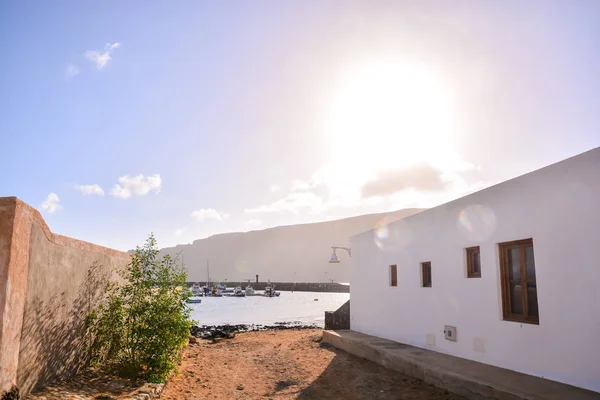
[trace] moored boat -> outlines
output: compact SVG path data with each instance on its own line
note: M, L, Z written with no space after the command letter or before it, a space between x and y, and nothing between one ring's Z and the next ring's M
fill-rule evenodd
M191 293L192 291L193 296L202 296L204 293L202 288L198 283L194 283L191 288Z
M266 286L264 291L263 296L268 297L278 297L280 294L280 292L276 292L273 286Z

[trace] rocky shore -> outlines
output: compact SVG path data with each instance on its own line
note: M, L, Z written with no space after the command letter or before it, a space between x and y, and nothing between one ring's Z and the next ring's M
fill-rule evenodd
M294 321L290 322L277 322L273 325L251 324L240 324L210 325L192 326L190 333L193 337L210 340L213 339L233 339L237 333L248 332L273 331L295 329L295 330L308 329L316 329L319 327L314 324L305 324L299 321Z

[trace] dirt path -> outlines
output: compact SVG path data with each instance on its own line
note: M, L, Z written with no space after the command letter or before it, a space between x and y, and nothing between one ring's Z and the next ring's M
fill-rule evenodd
M191 345L185 350L183 362L178 375L172 378L164 391L162 400L223 399L350 399L458 400L464 398L449 393L373 363L320 343L322 330L300 330L253 332L238 334L236 338L213 343L201 340L195 345Z

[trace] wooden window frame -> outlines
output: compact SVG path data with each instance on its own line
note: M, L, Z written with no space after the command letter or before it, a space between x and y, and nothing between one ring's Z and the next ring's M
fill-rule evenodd
M481 254L479 246L474 246L465 249L467 260L467 278L481 278ZM479 257L479 264L480 270L479 272L475 271L475 266L473 262L473 255L478 253Z
M421 269L422 287L432 288L432 274L431 263L432 262L429 261L425 262L421 262ZM428 274L427 272L428 269Z
M389 265L389 271L390 283L390 287L396 287L398 286L397 273L397 265L395 264L391 264L393 265Z
M502 299L503 319L508 321L539 325L539 301L538 304L538 316L532 316L528 315L528 298L527 283L536 283L536 298L537 296L537 279L532 280L527 278L526 264L525 259L525 248L531 246L533 249L533 238L513 241L500 243L498 245L500 264L501 279ZM523 250L520 251L521 275L521 283L525 282L522 298L523 315L513 314L511 310L510 278L509 274L508 255L507 257L508 250L517 247ZM535 250L534 252L534 260L535 258Z

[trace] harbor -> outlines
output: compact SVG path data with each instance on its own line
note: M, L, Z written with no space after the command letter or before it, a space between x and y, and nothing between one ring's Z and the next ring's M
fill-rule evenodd
M200 303L200 297L248 297L253 296L276 297L280 296L280 292L276 291L274 286L272 285L265 286L262 291L257 291L250 285L246 285L244 289L240 286L228 287L223 284L209 285L202 286L196 282L190 288L192 296L188 301L188 303Z
M304 292L319 292L342 293L350 293L350 287L348 283L332 282L300 282L278 281L272 282L268 281L264 282L258 282L254 281L250 282L247 280L245 281L225 281L221 283L231 289L238 287L245 288L249 285L256 291L264 291L266 287L270 286L274 287L277 291ZM215 282L198 281L200 282L187 282L188 286L190 289L196 285L198 287L204 287L216 285Z
M301 292L281 291L279 297L265 297L260 292L256 295L239 298L232 296L223 296L219 297L213 296L199 297L201 304L188 304L192 308L191 317L198 326L204 325L245 324L254 324L273 325L281 322L285 323L298 322L307 325L313 325L323 328L325 311L336 310L350 298L349 293Z

